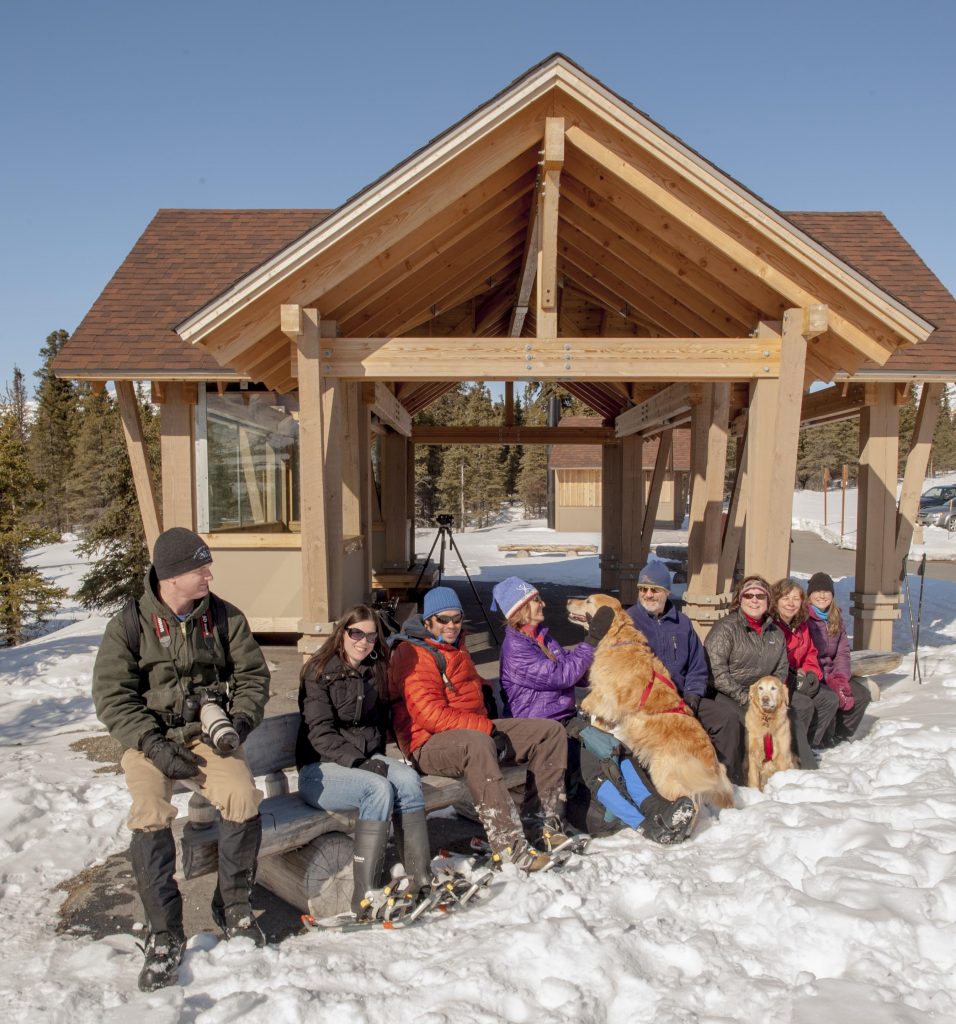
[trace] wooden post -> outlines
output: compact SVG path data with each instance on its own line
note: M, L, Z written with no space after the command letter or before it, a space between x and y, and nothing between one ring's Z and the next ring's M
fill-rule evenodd
M622 520L621 511L622 493L623 451L621 441L602 445L602 513L600 575L600 586L604 592L617 591L620 587L620 568L622 541Z
M875 383L865 385L866 403L860 414L860 453L857 521L856 588L851 596L854 624L853 649L891 650L893 621L899 617L899 578L901 566L896 557L896 488L898 465L898 413L894 383Z
M406 497L406 510L408 566L410 567L415 561L416 549L416 528L415 459L415 447L411 439L406 437L406 487L405 491Z
M918 510L919 498L926 475L943 387L942 383L925 383L922 389L909 452L906 459L903 482L898 507L896 530L896 566L902 571L903 561L908 553L913 540L915 519Z
M196 386L179 381L166 381L162 390L162 402L160 408L163 526L165 530L177 525L195 530L194 498L195 484L193 430L193 408L196 402Z
M409 533L407 522L407 461L408 447L403 436L389 430L380 438L381 448L381 509L385 527L384 564L380 568L387 570L407 570L411 561L408 548Z
M723 499L728 433L730 384L708 384L703 389L703 400L692 409L691 427L693 438L692 450L694 457L692 472L695 479L692 494L688 551L688 582L683 607L700 635L705 637L714 621L722 615L727 603L724 595L718 594L717 587L721 545Z
M659 437L659 444L644 513L638 561L642 567L648 561L654 527L657 518L662 488L673 446L673 429L662 431ZM675 484L674 500L677 500Z
M565 126L563 118L547 117L545 124L545 130L541 185L538 195L538 237L539 243L537 281L536 332L538 338L556 338L558 318L557 248L560 177L564 159L564 136Z
M644 513L643 440L640 435L632 434L622 438L622 470L621 501L618 512L621 523L620 600L626 607L637 602L637 578L642 565L640 561Z
M345 446L341 407L341 384L324 378L322 360L334 348L335 322L322 323L318 310L284 305L281 311L282 330L296 343L299 391L300 495L302 561L302 612L300 650L304 655L315 648L317 638L329 635L332 625L342 611L343 511L342 488L342 453Z
M810 319L804 309L788 309L784 315L781 332L781 362L779 379L758 379L753 386L749 422L749 451L750 498L745 530L746 557L745 572L761 574L772 583L789 573L793 499L807 344L807 338L825 328L826 317ZM771 325L759 324L757 338L775 336L776 332ZM815 311L825 311L825 307L811 307Z
M368 528L370 516L368 507L369 489L370 454L368 449L370 432L370 407L362 400L362 384L347 383L342 386L344 402L344 439L342 465L343 495L343 538L348 543L355 543L356 537L361 545L363 567L361 575L343 579L343 603L349 605L364 600L370 585L371 577L370 551L371 541Z
M716 593L727 593L732 590L735 570L738 561L743 536L745 515L749 500L748 449L747 439L749 429L742 439L737 440L735 475L728 512L727 520L723 535L716 585Z
M141 518L148 550L152 552L153 546L162 529L152 475L146 455L139 406L132 381L114 381L117 400Z

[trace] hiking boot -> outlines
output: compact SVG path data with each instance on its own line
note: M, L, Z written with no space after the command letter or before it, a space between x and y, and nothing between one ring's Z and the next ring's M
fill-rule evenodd
M258 948L266 944L266 938L253 913L250 905L236 904L222 909L214 903L212 909L212 914L214 921L221 930L227 939L240 938L251 938Z
M167 932L150 933L144 946L145 962L138 979L138 988L144 992L150 992L175 983L178 978L178 968L182 960L185 946L185 937Z
M563 826L559 819L544 825L533 845L546 853L552 853L556 850L570 841L570 837L563 831Z
M520 870L530 873L541 870L550 864L551 858L549 854L538 850L522 838L509 846L493 854L492 863L496 867L506 863L512 864Z
M650 840L663 845L673 845L683 842L690 834L696 820L697 806L690 798L682 796L671 802L658 795L653 795L642 802L640 810L646 816L638 829Z

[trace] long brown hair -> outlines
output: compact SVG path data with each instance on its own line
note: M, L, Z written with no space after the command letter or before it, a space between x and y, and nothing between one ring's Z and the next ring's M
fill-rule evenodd
M788 576L774 584L772 588L770 602L770 612L775 618L779 618L778 609L778 602L794 589L799 590L801 597L801 603L790 624L791 629L805 622L808 616L808 600L807 595L800 581Z
M835 595L832 595L831 605L827 611L827 620L819 619L816 621L825 621L826 629L829 636L837 636L844 628L843 618L841 610L835 599ZM808 615L810 603L808 598L807 604L808 606Z
M358 604L347 610L335 625L331 634L315 654L306 662L300 673L300 681L304 681L307 676L320 677L333 656L337 655L344 666L347 664L344 645L345 633L348 628L361 621L370 621L375 624L378 640L366 658L367 663L371 657L371 668L379 698L386 701L388 696L387 675L388 649L385 642L385 635L380 618L373 609L363 604Z
M533 625L532 614L532 605L533 601L529 599L522 604L506 621L510 627L520 632L523 626L529 625ZM551 661L556 661L555 655L548 649L546 645L539 643L539 647L544 655Z

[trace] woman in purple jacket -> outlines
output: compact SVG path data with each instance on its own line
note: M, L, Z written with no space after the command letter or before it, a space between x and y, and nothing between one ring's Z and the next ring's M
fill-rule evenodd
M514 718L545 718L561 722L568 731L567 820L578 829L593 834L606 834L626 823L657 843L671 844L683 841L691 833L697 809L687 796L670 802L658 794L636 759L621 756L617 739L591 725L577 713L574 687L582 681L593 660L594 650L613 622L613 611L602 607L590 621L585 641L566 651L543 625L545 604L536 588L517 577L510 577L494 586L492 610L500 610L507 620L500 661L500 683Z
M840 609L834 600L834 586L832 578L827 573L819 572L811 577L808 584L808 626L818 653L818 659L823 672L823 681L837 695L839 707L828 741L832 743L848 739L855 733L871 700L868 688L851 677L850 651L849 644Z

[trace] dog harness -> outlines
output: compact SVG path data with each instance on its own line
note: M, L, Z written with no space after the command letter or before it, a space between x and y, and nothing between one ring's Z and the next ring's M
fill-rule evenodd
M655 680L662 682L678 693L677 688L671 679L652 669L652 677L645 687L639 701L638 710L643 710L651 694ZM608 646L614 647L627 646L639 646L653 654L648 644L639 640L630 640L628 641L619 641ZM686 705L679 696L678 706L653 713L660 714L672 713L679 714L685 713Z
M772 761L774 753L772 734L766 733L764 737L764 748L765 762Z

